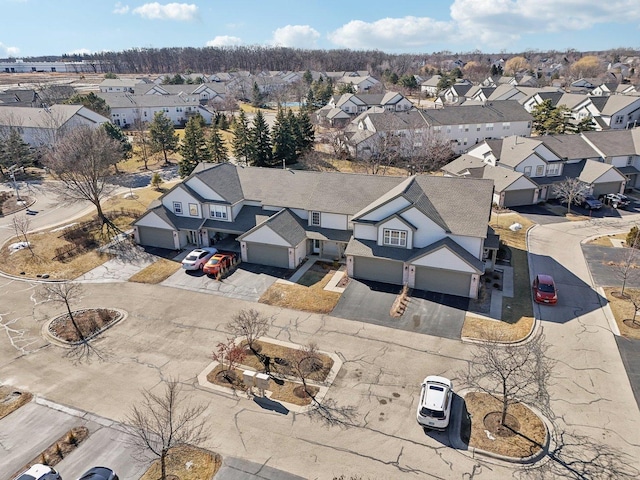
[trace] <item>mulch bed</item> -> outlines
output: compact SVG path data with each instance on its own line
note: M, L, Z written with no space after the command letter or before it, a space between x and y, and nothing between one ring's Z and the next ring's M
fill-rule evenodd
M71 343L78 342L84 339L90 338L105 329L120 318L121 313L116 310L101 308L95 309L86 309L73 312L73 323L68 314L62 315L54 319L49 326L49 332L55 337L63 341ZM74 326L74 322L79 327Z

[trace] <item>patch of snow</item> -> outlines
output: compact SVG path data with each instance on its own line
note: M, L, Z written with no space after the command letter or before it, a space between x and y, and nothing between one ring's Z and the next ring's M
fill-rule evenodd
M16 243L10 244L8 247L10 251L11 254L23 249L28 248L29 244L28 242L18 242Z
M523 228L522 224L518 223L514 223L508 228L512 231L518 231L522 229Z
M76 221L75 223L73 223L56 228L52 230L51 231L51 232L55 232L67 229L68 228L70 228L78 224L77 223Z
M484 430L485 433L488 439L493 441L494 439L495 441L495 437L487 430Z

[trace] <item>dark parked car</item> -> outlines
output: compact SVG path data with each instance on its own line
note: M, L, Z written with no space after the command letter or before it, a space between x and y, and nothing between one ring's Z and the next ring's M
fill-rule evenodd
M583 208L590 210L597 210L601 208L603 204L592 195L588 195L583 198L582 204L581 204Z
M112 469L105 467L97 466L92 468L83 474L78 480L119 480L117 475Z
M604 204L610 206L617 209L618 208L626 209L631 203L631 200L626 196L622 194L618 193L611 193L599 196L599 200Z

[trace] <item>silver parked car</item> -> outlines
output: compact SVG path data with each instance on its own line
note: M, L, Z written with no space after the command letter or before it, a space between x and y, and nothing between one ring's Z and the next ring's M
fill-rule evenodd
M212 256L217 253L217 249L212 247L203 247L192 250L182 261L182 269L191 271L195 270L202 270L203 267Z
M51 467L41 464L34 464L27 470L17 477L15 480L62 480L61 476Z

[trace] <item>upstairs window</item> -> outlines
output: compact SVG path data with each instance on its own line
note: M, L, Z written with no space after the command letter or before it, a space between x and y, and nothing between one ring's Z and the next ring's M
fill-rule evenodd
M182 207L182 203L180 202L173 202L173 209L174 213L179 215L183 213Z
M393 246L406 247L407 243L407 232L405 231L388 229L384 229L383 234L383 245Z
M189 203L189 214L192 216L198 216L198 205L193 203Z
M560 174L560 164L558 163L552 163L547 166L547 176L556 176Z
M315 212L311 212L310 225L315 226L320 226L320 212L314 211Z
M537 165L536 167L536 171L535 175L538 176L542 176L544 173L544 165Z
M486 130L488 131L492 131L494 126L494 124L492 123L487 123L486 126Z
M218 205L211 205L210 208L210 214L211 218L222 219L227 219L227 211L226 207Z

